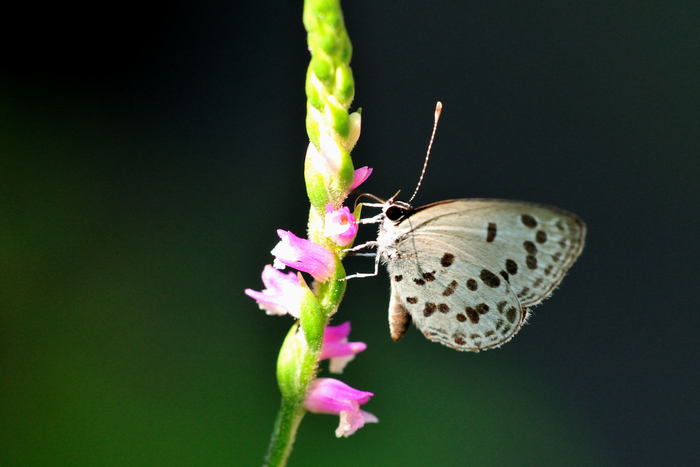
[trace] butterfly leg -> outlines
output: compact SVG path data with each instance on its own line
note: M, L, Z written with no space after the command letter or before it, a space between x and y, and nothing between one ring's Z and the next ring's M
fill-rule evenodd
M357 222L360 224L374 224L379 223L383 221L384 215L385 214L381 213L377 215L372 217L363 219L359 219Z
M368 242L352 247L353 248L342 250L346 253L359 251L366 248L375 248L379 245L377 241L368 241Z
M349 256L360 257L373 257L377 254L373 252L362 253L358 252L362 249L372 247L376 247L375 242L367 242L369 243L362 244L350 249L343 250L343 254L344 253Z
M356 273L345 277L344 281L353 278L372 277L378 275L378 271L380 259L380 255L373 253L359 253L358 256L374 256L375 259L374 264L374 271L371 273ZM344 251L349 252L353 252L358 251L365 248L376 248L378 245L376 241L372 241L359 245Z
M382 212L372 217L358 220L358 224L370 224L379 223L383 221L384 217L384 213ZM362 203L362 207L384 208L385 204L375 203Z
M379 255L375 255L375 264L374 271L371 273L357 273L347 276L343 279L340 280L347 280L352 278L356 278L373 277L378 275L379 261Z

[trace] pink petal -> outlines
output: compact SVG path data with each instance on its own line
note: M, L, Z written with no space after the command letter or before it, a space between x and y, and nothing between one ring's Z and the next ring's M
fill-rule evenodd
M339 341L348 337L351 331L351 323L348 321L335 326L327 325L324 332L324 342L329 341Z
M349 411L353 410L360 405L366 403L374 395L372 393L355 389L336 379L330 378L318 378L310 384L304 404L304 406L307 410L317 413L340 414L341 411Z
M347 364L354 359L355 354L364 351L367 346L364 342L348 342L348 337L351 329L349 321L336 326L327 326L324 333L323 343L320 358L323 359L330 359L329 366L330 373L341 373Z
M309 240L300 238L288 231L279 229L277 232L281 240L272 250L272 254L276 257L275 268L282 264L310 274L316 279L322 282L328 279L335 271L335 260L333 254L320 245Z
M367 166L359 168L354 171L354 178L350 188L350 190L353 190L362 184L369 177L373 170L373 169Z
M330 373L337 374L342 374L346 366L355 358L354 354L350 355L336 357L329 358L329 364L328 368Z
M366 423L379 421L373 414L361 410L360 406L369 401L373 393L357 390L338 380L330 378L318 378L310 384L303 406L308 412L334 414L340 416L339 425L335 432L338 437L351 435Z
M353 434L367 423L378 423L378 418L370 413L358 409L351 411L344 411L340 413L340 417L339 424L335 432L336 437L347 437Z
M364 351L368 346L363 342L325 342L324 341L320 358L325 359L352 355Z
M259 307L264 310L270 315L282 315L288 313L295 317L299 318L299 312L305 289L305 285L297 274L291 272L286 274L275 269L271 266L267 264L262 273L262 278L265 288L263 291L257 291L250 289L245 289L244 293L258 302Z
M288 310L279 302L262 292L260 292L250 289L245 289L244 293L255 300L258 304L259 308L266 311L266 314L271 315L283 315L288 313Z

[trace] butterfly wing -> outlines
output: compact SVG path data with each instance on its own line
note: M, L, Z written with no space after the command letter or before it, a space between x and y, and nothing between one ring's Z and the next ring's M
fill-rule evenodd
M396 310L404 309L427 338L459 350L475 351L500 346L515 335L527 318L527 307L539 303L551 294L582 250L586 227L576 216L554 208L529 203L495 200L453 200L428 205L417 209L413 214L397 223L385 222L380 232L379 244L386 246L380 251L386 259L392 282L392 300L390 306L390 325ZM392 327L392 336L402 333Z
M466 288L464 280L442 278L447 274L440 267L439 263L422 259L418 263L412 262L404 267L394 264L387 265L392 277L392 295L389 308L389 325L392 339L398 340L405 332L411 319L428 339L458 350L469 351L478 351L500 346L512 338L525 321L527 310L520 305L516 295L504 280L494 289L481 283L479 289L473 291ZM471 265L459 273L466 277L479 272L476 266ZM405 273L411 271L406 277L395 273L399 271ZM395 281L398 276L402 278L400 282ZM430 280L422 279L429 276Z

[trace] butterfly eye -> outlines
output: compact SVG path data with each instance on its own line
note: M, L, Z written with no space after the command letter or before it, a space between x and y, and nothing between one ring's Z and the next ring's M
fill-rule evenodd
M404 217L407 211L406 209L395 205L386 208L385 215L388 219L392 221L396 221Z

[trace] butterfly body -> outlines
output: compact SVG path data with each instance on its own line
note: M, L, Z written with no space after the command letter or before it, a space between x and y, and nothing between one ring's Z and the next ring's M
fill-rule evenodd
M477 351L498 347L512 338L526 321L529 307L539 303L551 294L582 250L585 237L585 224L574 215L552 207L522 202L484 199L460 199L439 202L416 208L401 202L387 202L384 206L376 244L378 256L388 269L391 283L389 314L390 333L394 340L401 339L411 320L428 339L461 351Z

